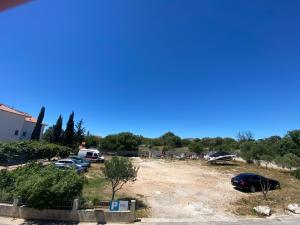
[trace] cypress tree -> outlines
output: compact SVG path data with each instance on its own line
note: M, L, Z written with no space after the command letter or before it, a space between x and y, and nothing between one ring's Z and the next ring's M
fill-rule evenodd
M61 143L62 141L63 130L62 127L63 120L61 115L60 114L59 118L58 118L56 123L53 128L53 142L56 143Z
M42 122L44 117L45 111L45 107L43 106L40 111L40 114L39 112L38 118L33 131L31 136L31 140L36 140L37 142L40 138L40 135L42 126Z
M85 128L83 126L83 120L79 120L81 121L77 122L76 127L76 132L75 137L76 135L76 141L74 141L78 144L76 145L80 145L83 141L85 136Z
M65 145L71 148L73 147L75 138L74 123L74 112L72 112L69 117L67 124L66 129L64 133L64 145Z

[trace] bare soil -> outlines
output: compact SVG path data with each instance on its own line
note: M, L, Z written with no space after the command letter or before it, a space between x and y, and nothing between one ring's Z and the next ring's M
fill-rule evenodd
M231 208L232 204L238 200L250 194L237 191L233 189L230 180L234 174L220 171L202 161L175 161L152 159L145 159L135 158L134 163L139 167L138 178L134 184L126 184L123 191L127 195L134 196L141 198L150 206L150 216L154 218L172 218L176 219L181 218L189 218L214 221L231 221L236 219L236 215L232 213Z

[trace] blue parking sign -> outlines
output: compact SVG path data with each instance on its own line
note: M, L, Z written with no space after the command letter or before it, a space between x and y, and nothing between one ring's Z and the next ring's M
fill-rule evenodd
M119 201L111 201L110 204L110 211L119 211L119 205L120 207Z

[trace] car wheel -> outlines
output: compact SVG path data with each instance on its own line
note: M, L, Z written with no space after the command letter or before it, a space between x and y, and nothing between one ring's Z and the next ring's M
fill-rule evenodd
M251 192L254 193L256 192L256 190L255 186L251 186L250 189Z

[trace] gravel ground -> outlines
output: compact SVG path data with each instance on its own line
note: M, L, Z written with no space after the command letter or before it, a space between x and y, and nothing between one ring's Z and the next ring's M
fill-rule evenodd
M244 197L248 194L233 190L230 180L233 174L222 173L216 170L202 161L174 161L151 159L145 159L135 158L134 163L140 167L137 181L133 184L129 184L125 186L124 193L142 198L146 201L151 208L151 213L150 217L155 218L189 218L200 219L203 221L235 221L237 217L228 211L231 207L231 203L242 197Z

